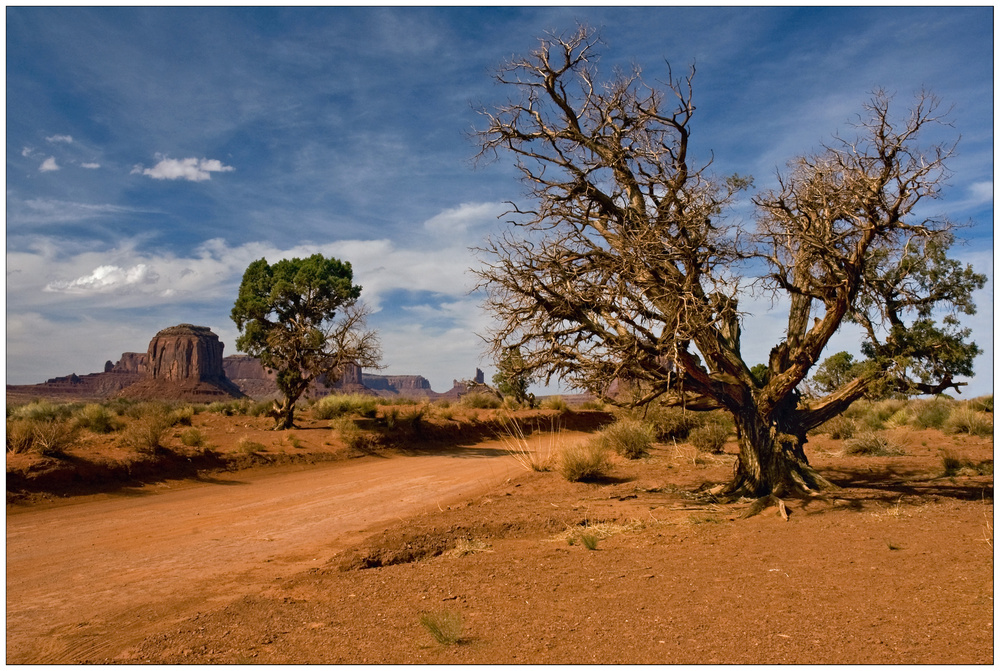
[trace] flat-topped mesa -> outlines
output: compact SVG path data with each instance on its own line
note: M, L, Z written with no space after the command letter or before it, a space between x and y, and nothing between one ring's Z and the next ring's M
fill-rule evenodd
M194 381L215 382L227 379L222 364L223 342L207 327L184 324L160 330L149 343L146 359L148 375L154 380L175 381Z
M138 398L178 399L197 401L205 401L244 396L243 392L227 377L223 367L223 343L208 327L182 324L159 331L150 342L145 357L145 378L122 391L123 396Z

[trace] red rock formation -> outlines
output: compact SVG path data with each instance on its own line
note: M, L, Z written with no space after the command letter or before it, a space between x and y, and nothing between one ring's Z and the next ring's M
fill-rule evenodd
M124 352L118 362L112 366L110 372L106 363L105 372L124 373L136 373L144 375L147 371L147 353Z
M194 400L217 400L223 398L244 396L243 392L228 379L223 368L223 345L216 335L207 327L182 324L159 331L150 342L145 358L146 378L123 391L122 395L131 397Z
M209 328L184 324L162 330L150 342L146 358L148 365L147 370L152 380L177 381L197 381L212 382L226 379L222 363L223 344Z

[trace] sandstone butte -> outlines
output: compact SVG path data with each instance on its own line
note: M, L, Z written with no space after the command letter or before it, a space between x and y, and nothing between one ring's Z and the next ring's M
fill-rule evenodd
M103 372L80 376L76 374L53 378L37 385L7 385L8 401L44 398L63 400L103 400L118 396L141 399L181 400L201 402L247 397L254 399L275 398L278 394L274 373L264 368L258 359L245 355L223 356L224 345L209 327L181 324L160 330L152 339L145 353L124 352L116 364L107 360ZM420 375L377 375L365 373L358 366L348 366L337 382L328 387L322 381L313 385L306 397L317 397L332 393L363 393L380 396L455 400L468 389L462 381L454 380L452 389L443 393L433 391L428 380ZM483 383L482 371L476 369L475 382Z

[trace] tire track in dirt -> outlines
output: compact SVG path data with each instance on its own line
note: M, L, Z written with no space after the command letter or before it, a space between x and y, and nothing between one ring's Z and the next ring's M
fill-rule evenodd
M232 474L207 483L176 483L168 490L146 495L124 495L38 509L7 509L7 663L75 663L120 657L151 633L248 593L266 593L269 584L322 563L337 551L349 547L386 524L478 495L520 470L499 443L485 443L445 454L365 459L359 462L327 464L268 472Z

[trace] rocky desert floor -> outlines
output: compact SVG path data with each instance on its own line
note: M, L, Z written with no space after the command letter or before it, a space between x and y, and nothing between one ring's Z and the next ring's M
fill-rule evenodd
M656 444L645 459L615 459L607 477L593 483L570 483L557 473L525 470L495 435L486 410L438 420L430 433L390 444L351 448L331 437L330 421L305 420L291 435L268 432L266 418L201 414L192 417L213 455L171 443L169 460L127 455L108 438L93 437L57 460L8 454L7 663L345 663L940 664L993 663L993 484L993 439L908 428L887 431L903 456L845 456L842 442L819 434L806 446L810 462L841 488L822 501L790 501L787 522L774 507L744 520L750 502L722 505L693 495L703 484L724 482L732 473L737 447L730 443L723 454L702 454L687 444ZM541 456L586 437L608 418L600 413L538 413L537 427L563 427L527 436L531 449ZM970 467L943 470L944 452ZM260 449L244 450L248 435Z

